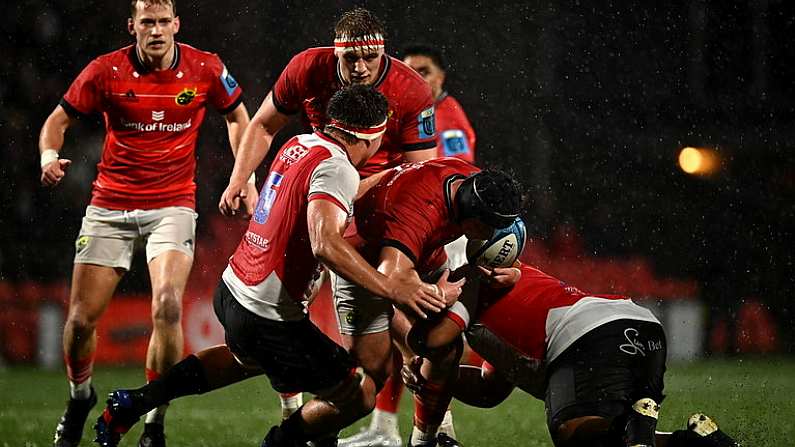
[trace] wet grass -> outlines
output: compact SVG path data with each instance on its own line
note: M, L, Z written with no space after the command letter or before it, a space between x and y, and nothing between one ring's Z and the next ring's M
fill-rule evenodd
M792 445L795 433L795 359L773 358L747 358L703 361L670 365L666 380L666 398L658 428L665 430L682 428L688 415L700 410L715 418L726 432L740 439L748 446ZM171 446L258 446L267 429L279 420L280 413L275 395L264 377L255 379L204 395L184 398L172 404L168 416L167 436ZM45 371L30 367L10 367L0 371L0 446L51 446L52 434L66 398L66 386L63 374L58 371ZM494 409L481 410L454 403L454 416L459 439L466 446L498 445L551 446L545 424L543 403L516 391L506 402ZM98 393L103 396L112 388L139 386L143 381L143 371L137 368L103 368L97 370L94 379ZM401 432L406 436L411 429L411 400L404 397L401 407ZM140 429L138 425L122 442L121 446L135 446ZM344 431L343 435L355 433L364 421ZM83 445L90 445L90 427L86 428ZM99 416L101 405L92 411L91 420Z

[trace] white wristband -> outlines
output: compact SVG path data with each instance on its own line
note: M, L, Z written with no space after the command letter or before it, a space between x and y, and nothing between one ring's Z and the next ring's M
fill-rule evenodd
M51 162L59 160L59 155L57 150L51 149L47 149L41 152L40 165L42 168Z
M256 183L256 179L255 172L252 172L252 173L247 182L247 183L251 184L255 184Z

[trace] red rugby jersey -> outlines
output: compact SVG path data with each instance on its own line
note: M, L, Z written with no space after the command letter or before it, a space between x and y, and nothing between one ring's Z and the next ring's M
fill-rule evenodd
M437 135L437 150L438 157L454 157L463 159L471 163L475 163L475 148L476 138L475 133L462 107L456 99L444 92L440 98L436 101L435 108Z
M461 297L448 311L447 316L464 329L476 327L484 328L502 342L517 352L516 358L529 358L550 362L575 341L592 329L611 321L622 319L631 319L658 322L651 312L623 296L611 295L592 295L578 289L529 265L520 264L521 277L518 283L511 288L495 289L476 280L468 282ZM490 344L472 340L474 349L492 363L491 357L501 357L492 353ZM476 345L486 348L479 350Z
M106 134L97 176L93 184L91 205L117 210L150 209L171 206L195 207L195 147L199 128L204 118L206 106L211 105L223 114L230 112L241 102L242 90L216 54L202 51L185 44L175 43L176 56L170 69L156 71L148 70L139 59L134 44L101 56L91 62L73 82L60 103L70 116L102 113L104 119Z
M453 181L479 171L477 167L457 158L443 158L414 163L406 163L393 169L388 173L356 203L355 221L359 237L364 240L363 252L370 261L375 261L383 245L396 247L414 261L416 270L421 274L433 272L443 264L447 257L442 246L462 236L463 232L460 226L453 221L450 185Z
M262 190L248 229L229 263L233 276L226 271L223 278L238 301L253 312L270 319L289 320L300 318L304 310L295 304L304 300L304 293L311 284L318 269L318 262L311 250L307 221L307 207L311 200L321 199L333 202L350 216L360 177L344 149L335 141L322 133L296 135L283 145L276 157Z
M389 104L389 119L380 149L359 171L361 176L365 177L395 166L403 162L403 152L433 148L436 144L434 103L430 87L414 70L395 58L386 55L382 60L381 71L378 79L373 86L386 97ZM339 69L339 63L332 46L307 49L293 57L281 74L273 88L273 101L277 109L284 114L293 114L301 111L305 121L317 130L327 123L326 108L330 97L344 85Z

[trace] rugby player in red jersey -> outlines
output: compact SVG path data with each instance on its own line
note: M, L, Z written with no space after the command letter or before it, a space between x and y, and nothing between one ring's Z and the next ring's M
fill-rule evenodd
M425 79L431 88L435 103L435 109L437 140L437 157L456 157L474 163L475 159L475 133L460 104L444 90L446 67L441 52L429 46L416 45L405 48L402 52L403 61ZM398 408L403 389L403 384L399 374L402 358L398 352L394 359L395 363L392 374L386 381L376 400L376 407L373 413L369 427L356 434L339 440L339 447L398 447L403 444L398 427ZM466 263L465 249L466 245L466 238L462 237L448 244L445 249L450 261L450 267L454 269ZM440 430L455 438L455 433L452 420L452 413L448 411Z
M314 326L307 315L307 299L320 281L322 265L369 291L418 312L439 311L449 303L441 297L456 298L462 282L448 283L445 276L436 284L425 284L411 271L387 276L373 269L342 236L351 216L360 178L356 170L377 150L386 127L387 103L382 94L366 86L349 86L337 92L330 100L328 111L330 119L324 130L291 138L279 151L260 195L249 227L223 275L214 299L215 312L226 330L226 344L186 357L160 378L136 390L118 390L111 393L107 407L95 426L99 445L116 446L122 436L147 409L186 394L198 394L265 372L278 392L308 391L318 396L268 433L263 446L292 445L325 439L369 412L375 392L373 379L357 365L348 353ZM266 153L261 149L251 165L237 161L229 184L242 183ZM233 210L222 203L225 214Z
M476 238L488 237L494 229L508 226L518 214L521 206L521 194L515 181L506 174L495 171L481 171L467 162L454 158L443 158L416 163L404 164L387 172L357 203L355 221L358 232L355 244L367 259L385 274L415 270L422 276L433 274L448 266L444 245L464 235ZM399 344L409 329L412 312L396 312L390 303L341 278L332 278L332 287L343 343L380 388L394 366L392 362L390 324L395 332L395 339ZM412 436L416 442L429 442L434 439L447 406L435 408L424 420L425 430ZM382 443L384 439L372 441Z
M365 9L357 8L343 14L335 26L334 46L310 48L294 56L284 69L252 120L252 124L241 142L240 157L245 158L260 146L264 146L267 153L275 134L288 123L291 116L300 114L304 123L318 130L327 123L326 107L330 96L344 85L355 84L370 85L386 96L389 103L389 117L381 148L359 171L363 179L361 192L378 179L376 174L406 161L419 161L436 157L434 101L430 88L417 73L397 59L385 54L385 28L377 16ZM280 396L285 416L298 408L302 402L300 394ZM246 191L232 190L225 191L223 199L233 209L241 197L247 199ZM252 201L246 200L243 205L248 205Z
M95 328L124 272L130 268L135 242L144 240L152 288L152 312L153 328L146 360L146 372L149 379L161 374L182 357L181 300L192 263L195 243L195 144L208 105L218 110L226 119L230 144L234 153L250 117L241 101L241 90L218 56L175 41L174 36L181 28L173 0L132 1L128 30L137 43L96 58L80 73L42 127L39 143L43 185L54 186L63 180L71 161L59 158L65 133L81 115L101 113L105 122L106 136L91 199L77 240L69 308L63 336L65 360L70 387L70 401L55 431L55 446L78 446L86 416L97 400L91 384L94 354L97 342ZM146 429L141 440L162 446L165 406L148 414ZM256 193L251 183L244 187L253 203Z
M440 51L432 47L420 45L405 47L403 51L403 62L420 74L430 86L435 100L435 109L437 140L437 157L454 157L463 159L475 164L476 155L475 151L476 135L467 116L459 102L444 89L444 83L446 79L446 64Z
M548 427L555 445L561 447L588 445L601 446L736 447L736 442L719 430L711 419L701 414L691 416L686 429L669 433L655 432L660 404L663 399L663 379L666 357L666 339L660 322L650 311L621 296L588 294L528 265L519 264L513 268L469 270L468 281L460 298L446 313L433 321L418 322L408 335L409 345L427 360L412 362L403 371L407 381L420 397L430 388L437 396L440 387L465 403L479 407L493 407L508 397L515 386L545 401ZM463 331L471 347L486 359L482 367L456 366Z

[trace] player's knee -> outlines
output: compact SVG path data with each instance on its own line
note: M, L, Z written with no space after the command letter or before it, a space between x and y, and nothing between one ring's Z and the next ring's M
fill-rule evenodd
M153 293L152 308L152 318L155 324L175 325L180 323L182 310L181 301L181 294L174 288L167 287Z
M376 387L373 381L361 368L357 368L353 374L349 375L346 379L336 386L329 390L319 393L318 397L329 402L342 411L362 417L372 412L375 407L376 395Z
M74 307L70 309L67 317L66 326L72 330L76 337L89 334L94 331L101 316L101 312L92 312L91 309L83 307Z

